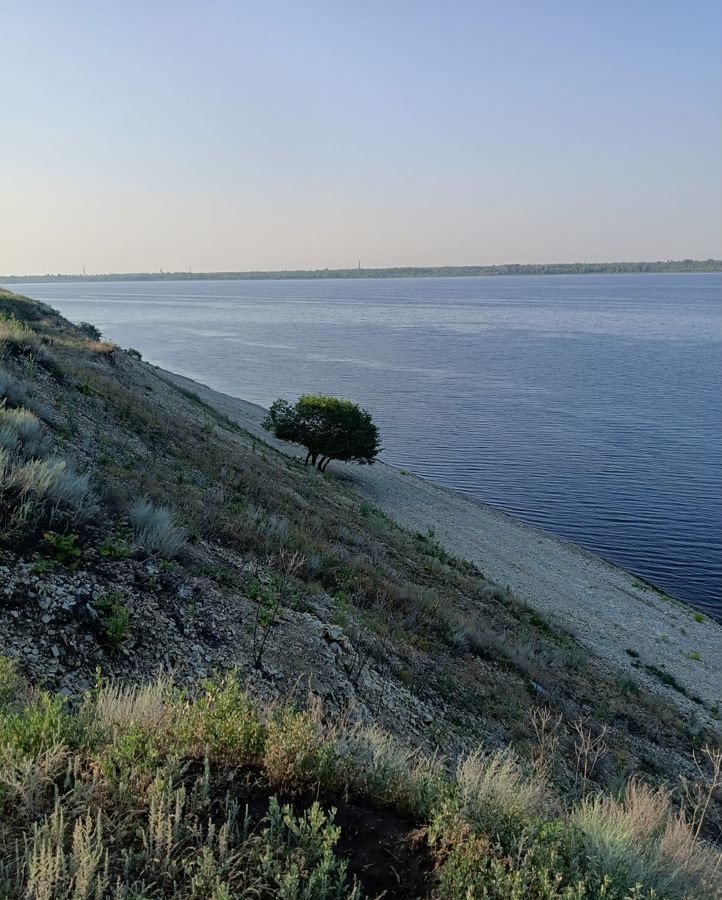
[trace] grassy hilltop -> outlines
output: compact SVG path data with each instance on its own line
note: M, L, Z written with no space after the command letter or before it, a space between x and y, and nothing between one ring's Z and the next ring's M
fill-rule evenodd
M43 304L0 290L0 898L313 898L366 897L631 898L719 896L720 744L708 714L689 712L590 661L570 635L551 625L468 562L450 557L432 535L407 532L339 482L285 457L168 380L134 352L104 342L87 326L74 326Z

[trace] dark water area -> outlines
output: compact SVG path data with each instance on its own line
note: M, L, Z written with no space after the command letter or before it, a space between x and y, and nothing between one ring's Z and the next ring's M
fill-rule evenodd
M89 320L120 345L139 349L147 360L236 396L266 405L279 395L293 400L301 392L325 392L350 397L371 410L383 430L384 460L484 501L582 545L718 618L722 612L722 409L722 275L681 274L394 279L96 283L15 285L13 289L50 303L73 321Z

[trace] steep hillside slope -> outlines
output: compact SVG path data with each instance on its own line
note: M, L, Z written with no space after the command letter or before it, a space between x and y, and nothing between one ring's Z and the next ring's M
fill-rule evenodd
M0 650L30 684L66 695L72 715L58 707L54 725L26 739L27 721L44 721L53 703L19 695L8 674L6 727L11 755L45 753L59 741L84 769L107 740L117 752L113 730L104 719L100 737L88 737L87 718L97 719L96 672L123 683L144 683L161 669L173 673L176 686L192 698L199 680L233 670L232 682L261 704L281 703L313 708L320 735L335 721L347 729L380 727L408 747L455 760L483 745L490 750L514 746L520 772L543 769L544 788L563 805L639 774L655 784L678 785L679 775L700 776L691 753L719 740L709 718L684 711L591 661L572 637L484 578L473 565L450 557L431 534L407 532L350 489L279 453L139 359L137 354L94 339L91 329L73 326L43 305L0 291L0 524L2 528ZM162 727L163 744L140 754L145 767L175 753L201 760L212 743L206 729L187 744L175 719ZM324 783L330 792L350 783L345 775L326 776L312 767L297 783ZM532 804L499 856L507 860L527 826ZM436 869L454 854L444 830L445 851L418 864ZM719 812L713 795L706 808L705 829L714 837ZM267 749L246 760L219 753L223 765L256 765ZM447 802L435 802L412 815L428 823ZM124 712L120 742L131 755L112 770L134 761ZM428 871L422 890L435 891L441 882ZM234 896L202 890L177 896ZM532 896L563 896L540 888ZM472 827L455 818L452 830ZM57 769L42 775L57 784ZM53 815L41 804L33 815Z
M722 632L720 624L617 567L571 543L465 495L382 463L370 467L336 462L326 476L337 479L411 531L426 533L430 530L449 554L476 563L489 579L507 588L550 621L569 632L583 649L620 678L632 678L643 689L654 692L681 708L682 712L716 722L722 690L720 655ZM262 407L216 391L168 371L162 377L187 390L194 391L206 403L286 454L305 457L303 448L272 439L261 425L266 413Z

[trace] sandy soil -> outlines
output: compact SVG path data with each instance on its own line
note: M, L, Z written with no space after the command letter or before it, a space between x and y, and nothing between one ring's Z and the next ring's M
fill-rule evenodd
M581 645L621 674L630 676L688 710L695 709L704 717L720 704L722 693L722 629L717 622L695 613L689 606L667 597L621 569L571 543L503 513L497 509L384 464L363 467L332 463L326 476L342 480L405 527L425 532L430 528L449 553L473 561L487 578L510 589L520 598L573 634ZM272 440L259 426L265 410L255 404L225 395L173 373L158 372L163 377L191 391L251 432L284 452L301 456L300 449ZM663 683L658 672L671 676L677 688Z

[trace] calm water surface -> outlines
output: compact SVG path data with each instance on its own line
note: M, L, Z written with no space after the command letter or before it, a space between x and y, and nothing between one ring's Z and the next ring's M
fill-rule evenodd
M586 276L377 280L92 283L24 285L16 289L53 305L73 321L90 320L109 338L140 350L146 359L223 391L267 406L277 396L295 398L300 392L324 392L348 396L370 409L381 426L386 461L483 500L578 543L719 617L721 610L722 557L721 380L721 275Z

